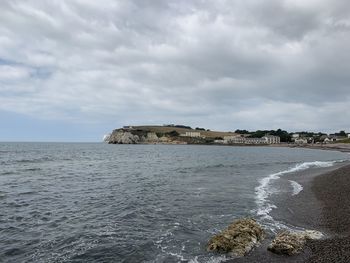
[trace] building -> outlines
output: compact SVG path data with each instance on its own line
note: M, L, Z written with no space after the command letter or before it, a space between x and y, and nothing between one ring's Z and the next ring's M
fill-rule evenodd
M227 144L279 144L280 142L280 137L278 136L267 135L261 138L255 138L236 136L225 136L224 139L224 143Z
M308 143L307 139L303 138L297 138L299 139L295 139L294 142L296 144L307 144Z
M292 135L292 139L298 139L300 136L300 134L298 133L293 133Z
M187 132L183 135L180 136L193 137L201 137L201 136L200 132Z
M269 135L265 135L265 136L261 138L265 140L267 144L279 144L280 142L280 137L278 136Z
M336 138L331 136L330 136L326 138L325 138L323 142L326 143L335 142L336 140Z
M245 138L240 136L224 136L224 144L244 144L245 142Z
M267 142L267 141L264 137L262 138L250 138L248 137L243 139L245 139L245 144L266 144Z

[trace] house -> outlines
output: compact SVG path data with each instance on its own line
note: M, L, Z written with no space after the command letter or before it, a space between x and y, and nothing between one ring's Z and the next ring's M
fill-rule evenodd
M325 135L321 135L319 139L319 141L324 142L327 137L328 139L328 135L323 134Z
M346 135L348 136L349 139L350 137L350 133Z
M224 136L224 144L241 144L245 143L245 138L240 136Z
M280 137L278 136L268 135L264 135L266 136L262 137L263 141L264 139L266 143L269 144L279 144L280 142Z
M264 137L262 138L245 138L245 144L266 144L267 142L264 138Z
M308 142L309 141L305 138L297 138L299 139L295 139L294 142L296 144L307 144Z
M181 135L181 136L190 137L201 137L201 136L200 132L186 132L186 133Z
M291 138L293 142L296 138L297 140L300 136L300 134L299 133L294 133L290 136L293 138Z
M336 142L337 140L337 136L330 134L332 135L327 136L323 141L325 143Z
M224 143L227 144L279 144L280 142L280 137L278 136L267 135L261 138L254 138L238 136L224 136Z

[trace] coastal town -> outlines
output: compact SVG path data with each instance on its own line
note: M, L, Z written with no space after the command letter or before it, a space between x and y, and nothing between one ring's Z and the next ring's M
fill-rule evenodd
M281 129L275 130L260 130L252 132L245 130L238 130L226 132L216 131L212 131L208 129L200 128L193 128L189 126L181 125L168 124L160 126L125 126L122 128L116 129L111 133L104 136L103 140L108 143L113 144L202 144L225 145L276 145L280 144L303 145L321 145L335 143L350 143L350 134L343 131L331 134L319 132L294 132L290 133Z

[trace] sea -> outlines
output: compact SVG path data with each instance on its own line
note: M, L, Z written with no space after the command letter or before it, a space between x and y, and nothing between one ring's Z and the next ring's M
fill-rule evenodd
M186 145L112 145L101 143L0 143L0 262L129 262L224 262L231 258L206 251L206 245L211 236L226 228L235 219L251 216L272 233L280 229L293 227L273 218L269 212L278 208L273 201L280 195L297 195L304 187L292 179L288 185L278 183L281 177L304 170L330 166L350 159L349 154L339 152L281 147L245 147Z

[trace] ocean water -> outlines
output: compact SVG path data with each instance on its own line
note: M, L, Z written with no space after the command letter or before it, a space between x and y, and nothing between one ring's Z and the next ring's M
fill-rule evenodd
M280 194L297 195L303 187L292 180L287 189L282 189L277 180L286 174L316 167L326 167L345 160L349 160L349 154L316 150L267 147L238 147L171 145L118 145L78 143L0 143L0 262L189 262L225 262L225 257L206 252L206 243L211 236L224 228L235 219L248 216L254 217L272 232L282 227L292 227L276 221L270 215L270 211L276 207L271 200Z

